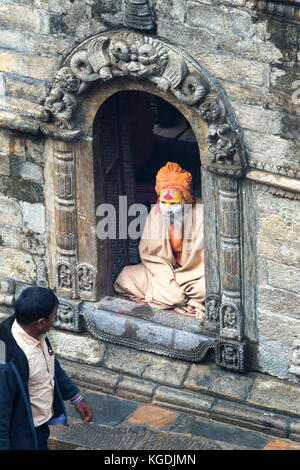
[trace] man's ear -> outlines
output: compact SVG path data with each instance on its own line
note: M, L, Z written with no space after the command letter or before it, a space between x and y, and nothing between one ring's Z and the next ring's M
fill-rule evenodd
M47 321L46 318L42 317L36 320L36 327L39 329L37 330L42 330L44 328Z

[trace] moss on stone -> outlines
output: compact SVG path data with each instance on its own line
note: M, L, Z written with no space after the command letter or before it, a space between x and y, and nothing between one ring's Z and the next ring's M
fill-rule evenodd
M44 201L43 188L38 184L34 182L24 180L20 178L12 177L0 177L0 192L6 196L11 197L19 201L25 201L33 204L36 203L43 203Z

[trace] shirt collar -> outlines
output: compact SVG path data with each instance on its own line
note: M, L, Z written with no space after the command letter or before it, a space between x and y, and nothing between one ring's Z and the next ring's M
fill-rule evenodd
M33 347L37 346L41 344L41 342L45 340L46 334L41 334L38 340L27 333L26 332L17 321L18 320L15 320L12 326L13 331L20 337L21 337L23 341L25 341L28 345Z

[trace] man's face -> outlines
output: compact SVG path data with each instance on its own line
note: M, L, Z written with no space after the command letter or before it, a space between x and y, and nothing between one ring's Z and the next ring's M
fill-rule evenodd
M182 212L184 201L182 195L178 192L172 189L163 189L160 191L159 206L163 216L166 216L172 218L179 216Z

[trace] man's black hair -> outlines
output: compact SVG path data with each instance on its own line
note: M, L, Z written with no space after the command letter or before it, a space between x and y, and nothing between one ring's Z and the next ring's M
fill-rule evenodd
M58 304L58 300L56 296L50 289L39 287L28 287L22 291L16 302L15 309L16 319L20 325L25 325L31 323L36 320L42 318L48 319L51 313Z

